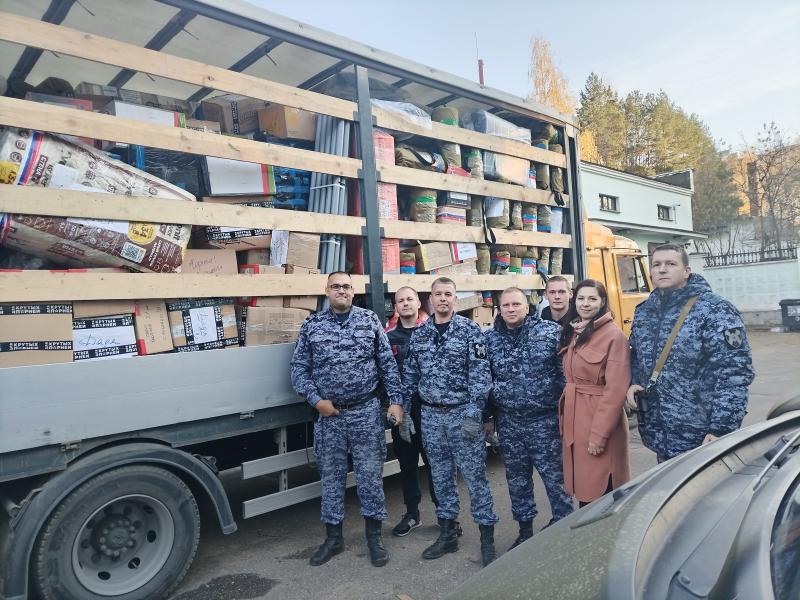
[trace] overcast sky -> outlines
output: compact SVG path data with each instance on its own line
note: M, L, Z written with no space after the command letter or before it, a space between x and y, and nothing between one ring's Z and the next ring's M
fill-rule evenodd
M656 92L662 89L685 111L698 114L716 138L739 148L744 138L753 142L762 123L773 120L793 135L800 135L800 2L769 0L675 0L671 2L602 0L482 0L445 1L441 0L248 0L254 4L369 45L471 79L477 79L475 36L485 65L486 84L523 97L528 91L528 72L531 36L543 35L550 41L555 59L567 78L576 97L591 70L599 73L623 95L633 89Z

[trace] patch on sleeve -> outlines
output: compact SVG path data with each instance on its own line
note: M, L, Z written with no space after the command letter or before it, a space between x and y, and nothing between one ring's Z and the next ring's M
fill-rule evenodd
M487 349L485 343L474 343L474 355L476 359L487 359Z
M742 328L732 328L724 330L723 334L726 343L729 348L736 349L741 348L744 343L744 333Z

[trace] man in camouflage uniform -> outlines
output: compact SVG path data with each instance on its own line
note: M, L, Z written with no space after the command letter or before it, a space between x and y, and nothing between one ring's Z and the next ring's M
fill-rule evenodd
M321 565L344 549L342 527L347 470L347 452L351 452L362 515L365 519L367 541L372 565L383 566L389 559L381 539L381 523L387 518L382 477L386 452L384 422L375 388L382 382L391 403L387 413L399 423L403 420L401 384L398 369L386 336L376 315L371 311L352 306L354 294L350 276L340 271L329 275L326 292L331 308L312 315L302 325L291 363L291 378L295 390L305 397L318 413L314 426L314 445L322 484L321 519L326 525L326 539L310 560L311 566Z
M690 272L687 254L683 248L675 245L663 245L656 248L651 256L651 274L656 290L635 309L631 338L632 383L626 398L630 407L639 410L639 428L645 446L656 452L659 463L737 429L746 413L749 385L754 377L750 348L741 316L732 303L713 293L705 278ZM657 381L652 380L655 365L672 329L688 300L692 295L697 297L672 347L665 365Z
M421 403L421 424L423 443L430 462L435 492L438 501L437 512L440 528L439 538L423 552L423 559L434 559L458 550L456 522L459 512L459 498L454 474L457 466L468 486L472 516L480 528L482 561L485 566L496 557L494 545L494 524L499 520L493 511L491 493L485 470L485 448L482 415L491 385L491 378L485 343L478 325L462 316L454 314L456 287L452 280L442 277L433 282L431 294L434 315L412 333L404 368L403 381L407 400L418 392Z
M514 519L519 522L519 534L511 549L533 536L532 523L537 514L533 491L532 475L534 466L543 480L552 510L552 519L548 525L573 512L572 502L564 490L561 440L557 411L559 398L564 386L562 363L558 351L561 328L556 322L541 319L534 314L529 314L529 305L523 291L514 286L503 291L500 300L500 314L495 320L493 329L486 334L486 338L493 379L491 403L496 415L502 459L504 463Z

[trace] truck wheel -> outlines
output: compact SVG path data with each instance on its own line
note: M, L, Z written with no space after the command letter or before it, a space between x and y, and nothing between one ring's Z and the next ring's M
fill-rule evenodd
M165 597L178 585L187 572L195 554L199 539L200 521L198 506L191 492L181 479L164 469L152 466L134 465L119 468L100 474L74 490L60 503L39 534L34 551L33 581L44 600L97 600L112 597L116 600L152 600Z

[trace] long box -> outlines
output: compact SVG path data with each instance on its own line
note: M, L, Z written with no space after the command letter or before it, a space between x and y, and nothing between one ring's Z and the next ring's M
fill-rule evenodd
M284 296L283 305L286 308L293 308L302 309L310 311L316 311L318 303L318 296ZM308 275L309 274L319 274L319 270L290 264L286 266L286 274Z
M154 354L166 352L172 352L174 348L166 305L163 300L142 300L135 303L134 312L134 322L138 352L142 355Z
M86 98L93 101L96 108L101 110L112 100L116 99L127 103L145 106L192 115L196 109L197 103L165 96L110 86L81 82L75 89L75 98Z
M314 269L318 267L321 239L319 234L292 232L281 230L273 230L271 239L270 252L270 264L274 266L287 265L294 265Z
M242 328L244 332L244 346L253 346L296 342L299 331L305 319L310 313L305 310L293 308L253 307L242 307Z
M192 231L190 226L27 215L21 214L0 215L0 243L21 251L69 266L84 267L100 266L125 267L144 272L178 272ZM161 198L189 201L195 199L191 194L126 164L109 158L102 152L47 134L14 128L0 129L0 183Z
M449 242L429 242L431 243L421 244L413 248L417 261L417 272L427 272L431 270L453 264Z
M159 108L124 102L117 100L112 100L106 107L107 113L120 117L140 121L158 125L163 125L182 128L186 127L185 115L180 112L164 110Z
M239 345L239 336L234 305L226 299L208 298L173 301L167 303L168 316L174 345L177 352L195 351L226 348Z
M205 100L201 103L200 110L203 115L197 114L200 119L221 123L223 133L242 134L258 130L258 110L265 108L267 104L262 100L258 100L243 96L232 94L228 94Z
M274 104L257 111L259 129L279 138L286 139L298 139L315 141L317 115L313 113L294 108Z
M69 362L73 361L72 322L72 307L70 303L52 303L48 304L36 304L0 305L0 367L10 367Z
M138 353L133 314L125 314L80 318L73 319L73 358L74 362L90 360L104 360L135 357Z

